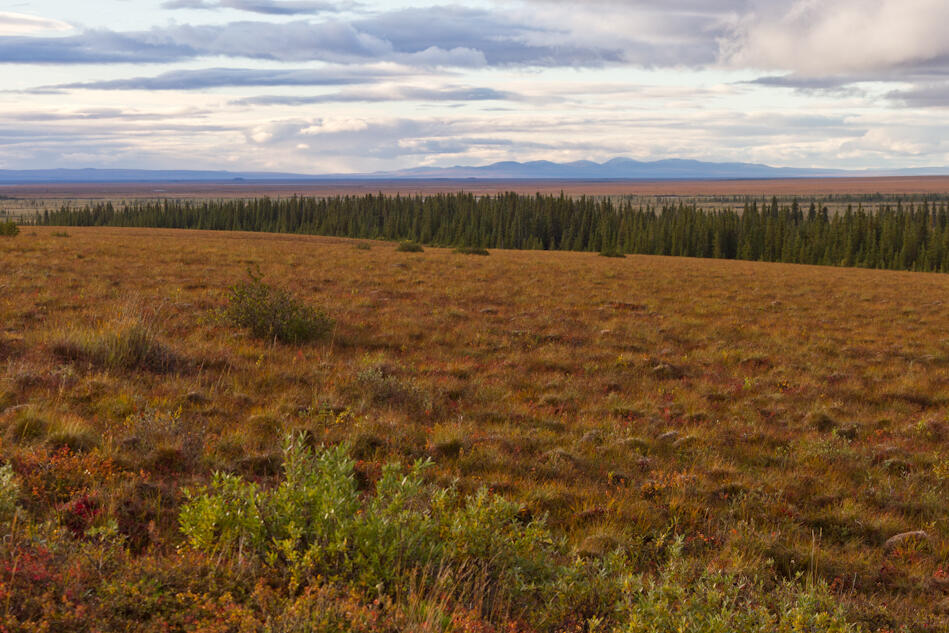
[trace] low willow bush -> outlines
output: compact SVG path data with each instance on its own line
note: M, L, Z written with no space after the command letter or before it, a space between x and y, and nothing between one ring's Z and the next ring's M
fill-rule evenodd
M385 465L372 495L358 490L353 461L343 445L311 452L300 438L290 438L284 448L284 480L270 490L236 475L217 473L207 488L187 492L179 524L191 546L210 555L263 565L286 579L294 590L316 581L350 584L369 593L383 592L392 595L424 578L442 576L448 568L459 581L473 586L457 595L478 595L479 608L488 613L516 610L545 618L563 600L557 597L565 590L580 591L573 581L583 575L578 566L585 564L567 557L566 543L551 534L542 519L524 522L519 505L484 491L465 497L453 489L437 489L424 483L424 473L432 462L419 460L406 470L396 462Z
M540 630L560 630L571 622L593 630L613 630L619 633L848 633L852 631L832 606L825 589L802 591L789 584L776 598L752 582L722 574L707 573L695 580L680 562L681 540L673 547L671 564L656 576L634 575L629 558L620 548L594 560L569 556L565 542L551 534L543 519L525 519L519 505L483 490L469 496L425 484L424 473L432 462L419 460L407 469L394 462L384 466L373 493L360 492L354 472L355 463L344 446L309 450L301 437L288 438L284 451L284 479L270 489L235 475L218 473L205 489L186 491L186 502L179 516L181 529L192 547L216 559L259 566L287 582L292 594L317 586L350 586L368 597L387 595L398 600L408 587L430 592L445 592L445 578L451 578L449 595L435 595L435 602L459 601L494 620L521 620Z
M284 343L293 344L305 343L325 337L332 331L335 322L322 311L313 308L301 302L284 289L276 288L264 283L259 275L251 272L248 280L236 284L230 288L228 303L223 313L224 320L238 327L247 328L254 337L269 340L277 340Z
M13 237L19 234L20 230L17 224L11 221L4 221L0 223L0 236Z

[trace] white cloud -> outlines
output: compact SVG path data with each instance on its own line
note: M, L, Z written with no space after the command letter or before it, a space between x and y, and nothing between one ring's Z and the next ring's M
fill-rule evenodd
M59 32L71 30L71 25L62 21L24 14L4 12L0 12L0 36L7 36L30 35L46 32Z
M731 34L721 40L723 61L737 67L792 71L802 75L819 77L837 74L882 71L899 67L909 67L935 61L949 54L949 38L945 38L945 28L949 21L949 2L941 0L794 0L790 3L758 2L750 12L734 18Z
M369 123L365 120L349 118L328 118L300 130L300 134L305 135L315 135L344 132L359 132L369 129Z

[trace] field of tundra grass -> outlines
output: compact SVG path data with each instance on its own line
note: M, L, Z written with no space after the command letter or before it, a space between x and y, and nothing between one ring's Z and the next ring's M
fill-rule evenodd
M0 245L0 630L59 631L794 631L949 631L949 277L942 275L639 256L610 258L584 253L493 251L486 257L432 248L417 252L388 243L298 236L159 230L26 228ZM304 337L254 327L244 308L274 324L276 296Z

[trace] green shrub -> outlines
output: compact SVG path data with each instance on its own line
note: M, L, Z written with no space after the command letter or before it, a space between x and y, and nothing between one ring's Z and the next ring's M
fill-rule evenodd
M416 242L412 241L404 241L399 244L396 250L400 252L420 253L424 250L422 246Z
M180 526L190 545L209 554L251 558L286 575L292 587L301 587L316 578L348 583L367 591L393 593L435 570L451 569L490 591L487 601L535 609L548 602L564 572L559 563L566 551L561 540L554 539L541 520L520 521L519 506L482 490L472 497L462 497L455 489L435 490L425 484L424 475L431 462L419 460L406 470L397 463L386 464L371 496L359 493L353 461L342 446L311 451L305 447L303 437L288 439L284 455L284 481L271 490L237 476L217 473L207 489L186 492L187 502L180 514Z
M327 314L302 303L285 290L273 287L264 283L259 275L251 272L248 279L231 287L227 306L224 311L225 320L236 326L248 328L254 337L270 340L276 340L290 344L304 343L324 337L330 333L335 323Z
M625 254L621 250L614 248L608 248L601 251L599 255L603 257L616 258L625 258Z
M179 516L182 529L192 547L207 552L250 555L270 566L285 571L297 587L316 574L328 579L345 579L369 589L392 581L400 563L419 562L428 559L433 542L431 521L424 514L410 510L409 505L421 492L423 485L421 476L427 464L418 461L404 478L398 465L391 464L385 468L375 496L365 501L360 498L354 474L355 462L347 456L345 447L336 447L312 453L304 445L301 437L287 443L283 463L284 479L275 490L266 490L237 476L217 473L208 489L201 493L188 493L188 502Z
M757 582L721 572L705 572L695 579L688 573L681 555L682 543L680 539L673 547L671 560L655 579L647 580L638 575L628 576L624 583L624 607L626 624L617 633L845 633L857 630L846 622L839 604L822 583L802 588L790 582L769 591Z
M483 248L474 247L468 246L463 246L454 249L454 252L458 254L474 255L483 256L487 256L490 254L488 250Z
M20 230L16 223L9 221L0 222L0 236L13 237L19 234Z
M692 574L681 557L682 540L673 545L671 560L654 578L632 573L630 561L621 544L590 559L569 557L564 540L553 536L543 520L524 516L522 506L483 490L467 497L454 488L438 489L424 481L430 462L419 460L406 470L397 463L385 464L373 492L359 491L354 463L344 446L309 450L302 435L288 440L284 450L283 480L273 489L234 475L216 474L208 488L188 492L178 520L190 546L217 558L257 563L285 578L292 592L324 585L349 586L366 596L386 595L398 598L407 587L439 592L435 578L452 578L452 596L475 603L481 614L503 614L541 629L557 629L569 622L599 623L622 633L848 633L852 631L826 587L816 581L804 588L791 581L768 590L757 581L722 573Z

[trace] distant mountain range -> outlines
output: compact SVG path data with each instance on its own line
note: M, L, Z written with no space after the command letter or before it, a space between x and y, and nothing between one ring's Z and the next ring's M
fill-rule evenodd
M679 159L644 162L626 158L615 158L603 163L584 161L557 163L548 161L518 162L500 162L483 166L424 167L393 171L358 174L335 174L313 175L292 173L171 170L96 169L0 170L0 185L48 183L150 183L173 182L301 182L357 180L430 180L434 179L535 180L615 181L622 180L656 181L663 180L723 180L827 177L949 175L949 167L925 168L897 170L846 170L785 168L749 163L718 163Z
M422 167L380 174L399 178L422 178L543 179L566 180L708 180L812 177L841 175L845 173L839 170L776 168L761 164L739 163L717 163L678 159L669 159L650 162L642 162L627 158L615 158L604 163L585 161L558 163L547 161L519 162L501 162L479 167L459 166L443 168Z

